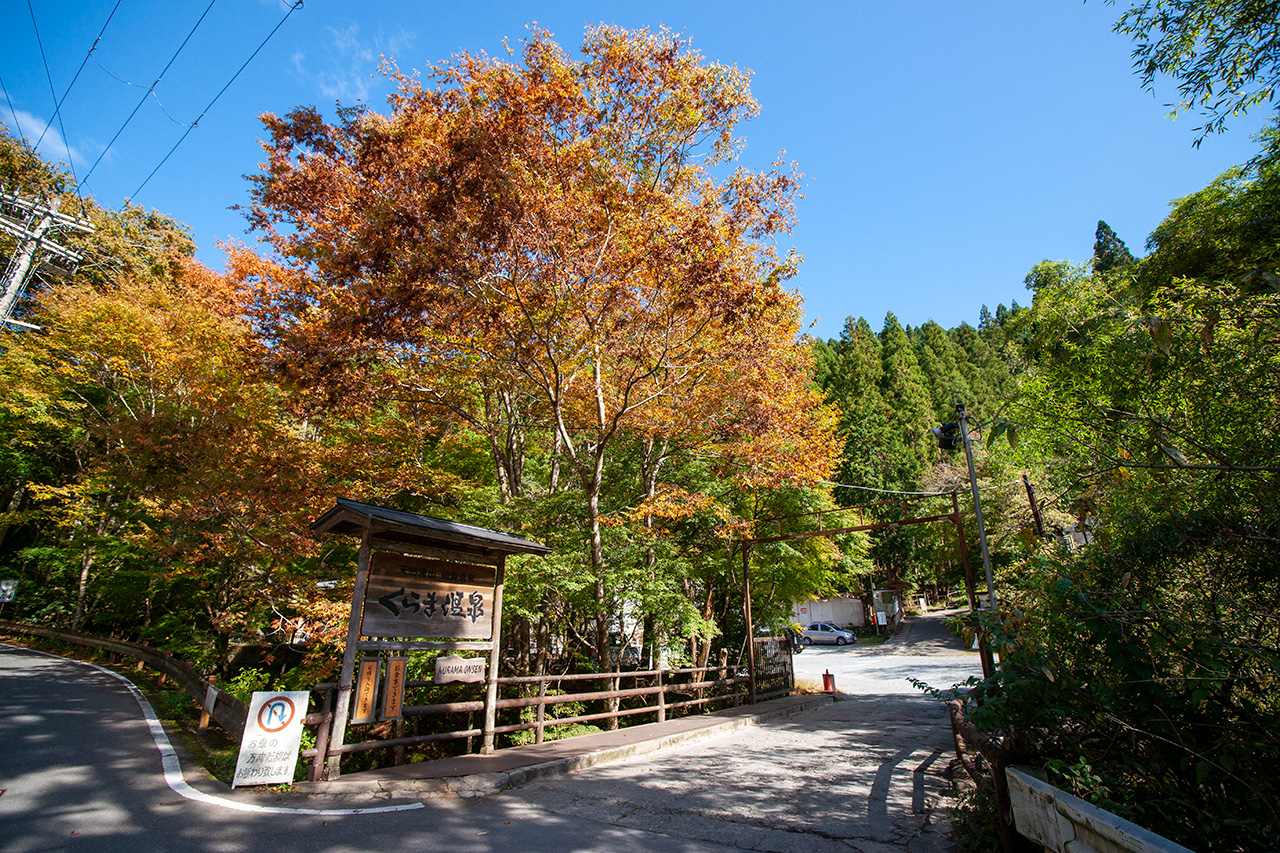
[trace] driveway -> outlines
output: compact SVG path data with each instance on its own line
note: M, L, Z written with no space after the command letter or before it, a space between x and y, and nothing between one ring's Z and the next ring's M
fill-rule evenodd
M950 632L945 623L947 618L965 612L961 610L940 611L924 616L908 617L897 633L881 646L807 646L801 654L792 657L797 683L821 687L824 672L832 672L837 692L859 697L924 697L924 693L912 686L908 678L915 678L933 687L946 689L971 677L982 677L978 652L966 648L961 640Z
M943 704L910 685L909 676L943 688L981 674L980 660L946 629L943 613L909 619L892 640L880 646L810 647L793 658L798 680L821 683L821 673L830 669L843 700L824 708L683 748L526 785L513 795L551 813L603 822L615 828L642 828L747 850L862 853L951 853L956 850L947 816L949 783L943 775L951 756L950 726Z

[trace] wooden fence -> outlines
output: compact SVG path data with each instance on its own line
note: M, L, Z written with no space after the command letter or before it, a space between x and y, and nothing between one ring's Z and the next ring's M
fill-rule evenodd
M682 714L711 705L737 706L747 702L749 678L745 668L722 664L712 667L498 678L498 712L532 708L534 719L495 726L496 735L533 730L535 743L543 743L547 726L613 720L649 714L662 723L671 713ZM242 738L248 707L196 672L188 663L146 645L77 632L0 620L0 630L14 635L42 637L130 657L160 673L186 692L216 723L237 739ZM329 683L315 686L320 709L307 715L303 723L315 727L316 747L301 753L310 760L309 779L321 779L327 756L403 747L441 741L478 738L483 730L472 726L406 737L394 737L329 747L329 735L338 685ZM757 702L791 693L794 686L790 649L785 640L770 638L757 638ZM441 717L483 712L484 700L478 700L402 707L405 718ZM605 703L605 710L566 717L549 716L547 708L566 703ZM604 690L576 690L573 686L592 681L605 683ZM430 681L408 681L405 691L435 686ZM623 681L633 684L627 689L619 686Z
M650 714L656 722L664 722L672 712L683 713L711 705L736 706L747 703L749 678L745 668L722 665L711 667L513 677L497 678L498 692L495 708L500 717L493 734L534 731L534 743L543 743L548 726L616 720ZM450 715L472 715L483 712L485 704L481 699L426 705L404 705L400 711L404 718L439 718L434 731L405 737L393 737L331 746L329 737L338 684L328 683L316 685L320 710L305 717L305 724L315 726L316 746L301 753L310 763L309 780L323 780L327 761L331 756L386 749L401 749L435 742L479 738L484 732L473 724L451 729ZM757 641L757 701L789 694L794 685L789 646L784 639L761 638ZM549 716L547 708L566 703L599 704L605 709L563 717ZM500 716L514 717L510 712L533 709L533 719L503 722ZM414 690L434 687L433 681L406 681L406 697ZM602 689L584 690L577 686L589 682L601 683ZM623 681L633 686L621 688Z
M215 684L203 677L189 664L166 653L141 644L70 631L0 620L0 630L11 634L42 637L131 657L139 661L138 668L147 665L161 674L162 682L167 677L191 696L218 725L239 740L242 736L248 711L247 706L237 698L217 688Z

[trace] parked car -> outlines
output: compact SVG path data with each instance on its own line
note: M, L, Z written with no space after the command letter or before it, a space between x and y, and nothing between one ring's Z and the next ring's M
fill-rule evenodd
M820 643L834 644L840 646L853 643L855 638L853 632L835 627L829 623L819 622L809 624L802 632L803 641L805 645Z

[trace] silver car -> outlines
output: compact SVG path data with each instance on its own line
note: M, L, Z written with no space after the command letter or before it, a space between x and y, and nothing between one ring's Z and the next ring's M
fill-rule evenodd
M802 632L802 640L805 645L810 645L814 643L825 643L840 646L853 643L855 638L853 632L835 627L829 623L817 622L808 625Z

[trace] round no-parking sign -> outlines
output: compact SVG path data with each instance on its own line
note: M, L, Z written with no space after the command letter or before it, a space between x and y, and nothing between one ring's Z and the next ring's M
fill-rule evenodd
M285 695L278 694L264 702L257 715L258 728L267 733L277 733L288 727L295 717L295 707L293 701Z
M292 782L309 695L308 691L270 692L254 692L251 701L232 786L287 783Z

